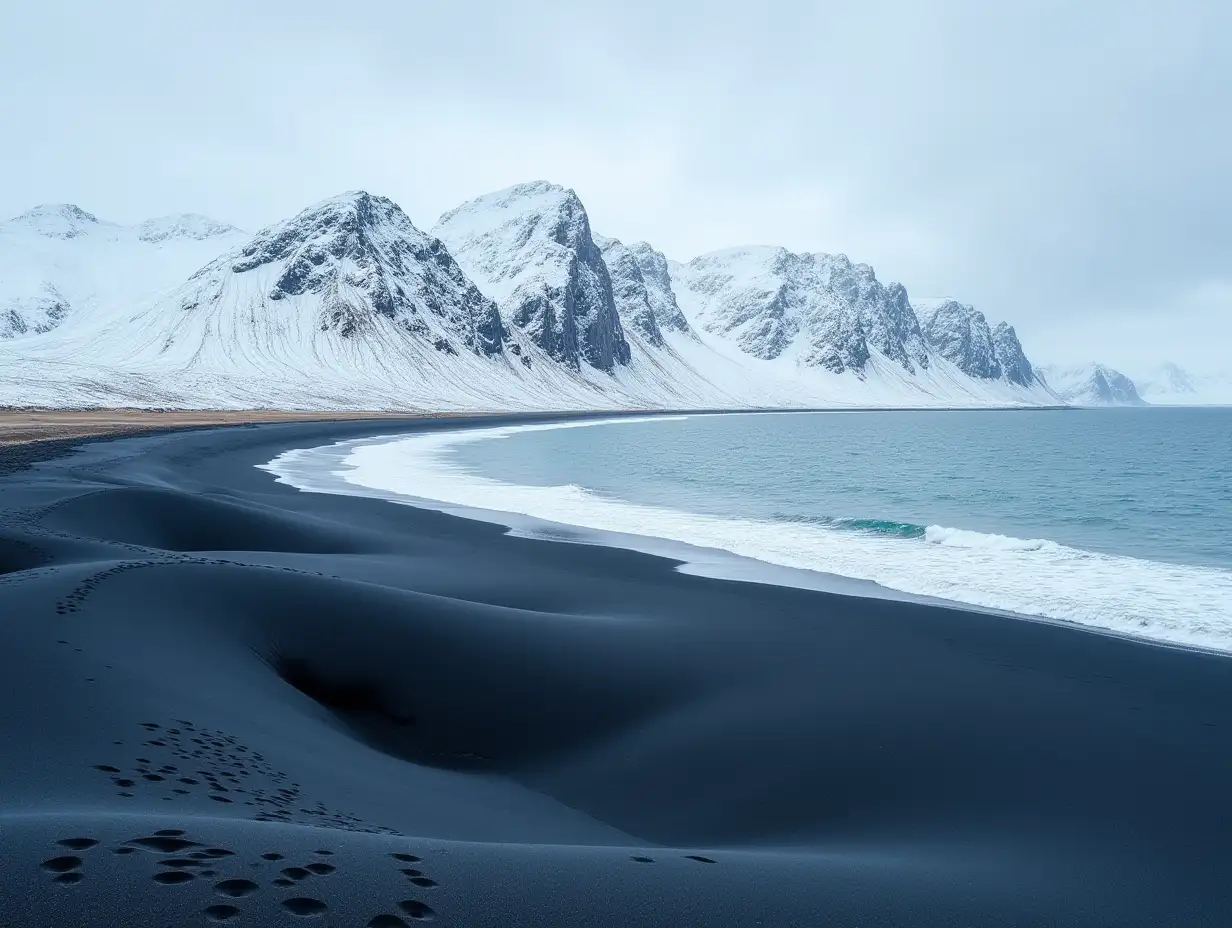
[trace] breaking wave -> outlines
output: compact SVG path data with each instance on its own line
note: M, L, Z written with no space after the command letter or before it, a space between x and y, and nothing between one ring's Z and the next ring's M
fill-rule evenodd
M779 516L776 521L800 523L822 526L841 531L849 531L884 537L908 539L923 539L928 543L957 548L983 548L1007 551L1033 551L1045 549L1049 546L1059 547L1056 542L1045 539L1023 539L1010 536L936 525L921 525L913 523L863 518L841 518L806 516Z

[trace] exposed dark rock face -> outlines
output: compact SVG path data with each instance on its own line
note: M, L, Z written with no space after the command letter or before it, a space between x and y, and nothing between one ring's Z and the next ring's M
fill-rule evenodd
M930 347L942 357L950 361L969 376L980 379L999 379L1004 373L998 358L992 332L983 314L969 305L952 300L945 300L926 310L921 312L921 329Z
M658 347L664 344L663 333L671 331L689 334L691 330L677 302L665 256L643 241L627 246L619 240L596 236L595 241L599 244L612 281L613 295L623 326L640 334L649 344Z
M617 239L597 238L612 282L613 298L624 328L638 333L651 345L658 347L663 345L663 336L650 300L648 288L639 263L631 250Z
M1013 326L1001 321L993 328L992 333L994 348L1004 376L1009 382L1024 386L1030 386L1038 382L1033 366L1026 356Z
M25 298L14 298L0 303L0 339L47 332L59 325L70 311L70 303L52 285L45 285L38 294Z

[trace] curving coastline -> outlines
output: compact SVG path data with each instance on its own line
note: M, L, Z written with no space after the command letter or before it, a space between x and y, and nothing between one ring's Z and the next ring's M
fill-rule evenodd
M19 924L156 924L273 924L317 914L325 923L499 925L1214 925L1232 922L1226 784L1232 772L1232 663L1227 658L936 606L711 579L674 572L672 561L624 550L508 536L500 527L374 499L298 492L255 468L285 450L377 434L459 426L456 420L261 424L103 441L0 479L0 650L7 695L0 705L4 916ZM472 419L486 426L544 416Z

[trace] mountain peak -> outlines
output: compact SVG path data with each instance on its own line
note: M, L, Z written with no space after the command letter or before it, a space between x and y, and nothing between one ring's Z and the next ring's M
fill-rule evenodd
M93 228L101 225L100 220L92 214L73 204L42 204L12 219L10 224L27 226L39 234L49 237L66 239L75 238L86 234Z
M981 379L999 379L1004 371L998 358L992 332L983 313L966 304L950 299L946 299L928 306L920 312L920 325L925 338L931 347L969 376Z
M298 250L307 249L300 257L312 266L320 266L327 254L336 258L372 249L374 243L365 233L385 227L389 230L426 241L427 237L415 227L398 205L391 200L362 191L351 191L315 203L291 218L261 230L242 248L233 268L235 272L242 273L288 257ZM311 267L305 267L305 273L311 273Z
M290 219L264 229L244 246L200 272L199 276L217 275L219 265L229 265L230 272L241 275L264 269L270 279L267 299L273 302L310 295L321 304L320 328L349 336L384 317L413 335L431 335L440 351L455 351L450 338L460 333L465 348L484 355L501 352L505 335L495 304L486 299L462 271L440 241L418 230L398 205L389 199L362 191L351 191L316 203Z
M375 207L386 208L391 207L400 211L400 207L390 199L361 189L354 189L326 198L300 212L302 213L317 209L329 208L336 209L350 209L360 212L366 212L371 210Z
M992 329L993 344L1004 376L1009 382L1028 387L1038 382L1034 367L1026 356L1014 326L1003 321L997 323Z
M571 213L579 213L585 218L585 210L575 191L545 180L536 180L511 186L487 193L466 202L445 213L438 219L437 228L447 226L458 229L467 215L482 214L503 214L512 218L533 212L548 213L564 210Z
M1061 398L1074 405L1089 406L1120 405L1146 405L1145 401L1141 398L1133 381L1121 372L1097 362L1065 367L1054 365L1044 369L1048 383Z
M984 314L970 305L951 298L917 298L910 300L919 317L921 329L930 347L969 376L979 379L1002 379L1022 387L1033 387L1039 379L1025 353L1013 327L1002 321L991 327Z
M546 181L533 181L480 196L444 214L433 230L484 292L499 303L508 322L524 332L552 358L577 368L582 362L605 372L630 362L630 353L613 295L609 271L593 237L587 212L574 191Z

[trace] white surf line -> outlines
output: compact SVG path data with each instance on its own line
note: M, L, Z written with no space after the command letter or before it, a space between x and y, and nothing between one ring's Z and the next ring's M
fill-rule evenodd
M685 572L883 598L932 601L968 609L1082 625L1119 635L1205 650L1232 651L1232 572L1086 552L1042 539L1025 541L930 525L924 538L894 538L801 524L725 518L610 499L578 486L524 486L466 473L449 456L459 445L508 437L524 432L614 424L679 421L687 415L592 419L455 429L340 443L330 451L328 474L322 473L321 448L288 452L264 467L298 488L368 495L421 505L506 526L519 535L613 545L681 560Z

